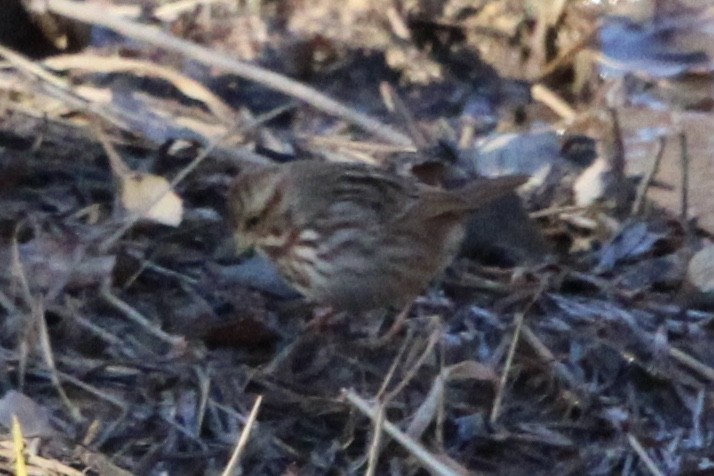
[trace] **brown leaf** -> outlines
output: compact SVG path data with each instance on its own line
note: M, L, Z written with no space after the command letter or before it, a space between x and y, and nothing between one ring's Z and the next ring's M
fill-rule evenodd
M133 173L121 177L121 201L125 208L130 211L142 214L143 218L167 225L178 226L182 220L183 210L182 202L176 193L171 190L168 182L164 177L143 173Z

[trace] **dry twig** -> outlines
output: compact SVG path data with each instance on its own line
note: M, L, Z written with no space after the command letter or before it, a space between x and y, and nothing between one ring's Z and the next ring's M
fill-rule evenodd
M178 52L202 64L217 67L303 101L324 112L343 118L382 139L401 145L411 145L410 139L401 133L370 117L346 106L311 88L279 74L254 65L238 61L227 55L210 50L190 42L172 36L147 26L107 14L104 9L89 4L66 0L45 0L40 7L45 6L51 12L82 22L101 26L108 28L128 37L170 50Z
M643 462L650 473L654 476L664 476L664 474L657 466L642 446L638 439L633 435L631 433L627 433L627 438L630 445L640 458Z
M632 206L631 214L636 215L641 213L644 205L644 201L649 187L658 170L665 151L666 141L666 137L660 137L657 151L649 169L638 186L636 198Z
M419 443L411 438L400 430L393 424L385 420L382 425L384 431L414 456L422 465L426 469L439 476L462 476L473 473L462 467L457 468L453 468L442 461L428 451ZM376 410L366 401L360 397L352 390L346 389L342 391L342 396L357 409L376 423L378 418L378 410Z
M240 460L240 458L250 436L251 431L255 423L262 400L262 396L259 395L256 400L252 408L245 425L240 435L235 448L229 461L221 475L224 476L229 476L234 474L234 470Z

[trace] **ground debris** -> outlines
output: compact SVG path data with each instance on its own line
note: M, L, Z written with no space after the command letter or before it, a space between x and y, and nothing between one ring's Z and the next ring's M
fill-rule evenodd
M0 108L0 355L6 392L0 403L0 424L9 427L15 414L24 433L29 474L170 475L219 474L228 468L249 475L406 474L709 474L714 466L714 349L711 171L712 43L697 37L710 34L714 13L708 2L642 1L636 13L598 2L445 1L363 2L235 2L109 3L93 24L93 42L80 53L29 61L45 52L0 49ZM384 346L368 345L392 325L393 309L362 317L329 312L324 327L305 329L319 315L258 256L236 256L225 200L233 175L250 164L298 159L365 161L450 188L481 175L525 174L531 178L518 192L474 217L460 258L413 303L405 328ZM94 4L46 0L50 18L68 18ZM0 473L14 474L13 443L9 436L0 441ZM207 48L199 51L158 41L167 32ZM108 26L116 18L138 28L147 18L163 27L146 31ZM171 202L159 214L160 192Z

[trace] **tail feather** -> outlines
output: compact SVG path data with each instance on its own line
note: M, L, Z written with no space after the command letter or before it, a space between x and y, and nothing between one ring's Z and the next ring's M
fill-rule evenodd
M429 207L429 211L422 208L421 212L435 217L446 213L466 213L484 206L493 201L506 195L525 183L529 177L524 175L513 175L501 177L475 180L460 188L446 191L442 190L434 191L435 195L424 201L424 205Z
M511 192L528 181L529 177L525 175L512 175L488 179L480 179L470 183L463 187L453 191L463 198L467 205L471 209L476 209Z

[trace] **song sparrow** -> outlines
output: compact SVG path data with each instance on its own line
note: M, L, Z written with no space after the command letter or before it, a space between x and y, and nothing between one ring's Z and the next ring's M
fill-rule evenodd
M443 190L366 165L299 160L282 165L273 165L245 171L236 178L231 188L229 199L235 238L239 248L253 247L274 262L289 283L312 302L342 310L361 311L375 309L392 304L403 305L414 299L434 277L448 265L456 253L464 234L464 222L469 212L511 191L526 180L520 176L478 180L456 190Z

